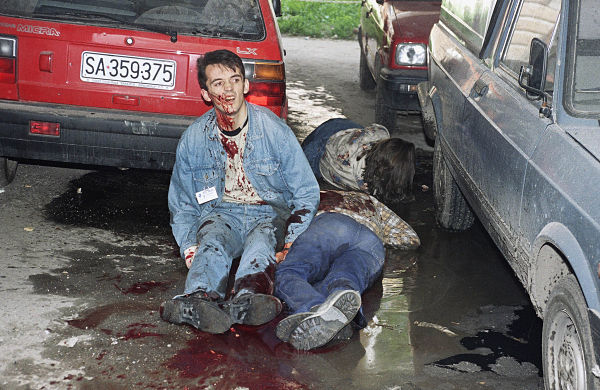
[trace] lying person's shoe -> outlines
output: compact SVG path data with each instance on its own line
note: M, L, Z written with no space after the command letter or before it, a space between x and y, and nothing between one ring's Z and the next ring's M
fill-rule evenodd
M234 323L250 325L262 325L274 319L282 311L282 303L278 298L272 295L252 293L244 293L233 298L229 306L230 317Z
M161 318L166 321L176 324L181 324L186 323L204 332L216 334L223 333L230 329L233 322L229 313L229 303L220 302L216 302L209 299L204 292L198 292L188 295L181 295L176 297L161 304L160 311Z
M281 320L276 327L276 335L281 341L288 342L292 332L297 328L300 323L308 317L314 314L314 312L300 312L288 316Z
M345 326L333 337L332 341L343 341L351 339L354 333L354 330L351 322Z
M310 350L325 345L330 341L347 325L351 322L360 309L361 303L361 298L359 292L352 290L342 290L331 294L323 304L319 305L316 312L302 320L289 336L289 341L296 349L305 350Z
M281 341L288 342L292 333L304 319L314 314L314 312L299 312L291 315L281 320L278 324L275 330L276 331L276 335ZM351 339L354 333L354 330L351 322L345 326L333 337L332 341L338 340L343 341Z

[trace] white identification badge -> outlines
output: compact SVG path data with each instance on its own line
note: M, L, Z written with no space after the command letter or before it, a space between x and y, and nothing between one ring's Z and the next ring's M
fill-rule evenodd
M211 187L203 190L195 193L196 198L199 204L202 204L218 198L217 192L215 187Z

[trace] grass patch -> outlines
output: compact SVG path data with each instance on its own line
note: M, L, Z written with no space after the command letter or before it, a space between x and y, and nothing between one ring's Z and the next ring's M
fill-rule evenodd
M278 18L279 30L284 34L300 36L307 36L317 38L325 38L354 39L355 35L354 30L358 27L360 20L360 0L352 3L330 0L326 2L292 0L282 0L282 16Z

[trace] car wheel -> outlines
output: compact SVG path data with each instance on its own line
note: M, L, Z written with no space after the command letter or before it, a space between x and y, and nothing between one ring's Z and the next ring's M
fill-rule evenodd
M470 207L466 201L448 168L444 158L439 140L435 142L433 161L433 177L436 218L439 224L443 227L447 229L459 231L468 229L473 225L474 219L474 215Z
M0 187L3 187L11 183L14 179L16 175L17 165L18 167L18 162L13 160L8 159L0 156Z
M396 130L397 111L387 106L385 100L384 95L383 85L382 81L377 83L376 93L375 116L375 122L380 124L384 126L388 129L390 133L394 132Z
M595 380L591 371L594 364L592 342L586 303L576 278L572 275L567 275L558 282L551 292L544 318L542 345L545 388L549 390L569 389L576 390L592 389L597 388L594 384Z
M367 60L361 48L360 56L359 73L359 85L362 90L372 90L376 85L375 81L369 69L367 64Z

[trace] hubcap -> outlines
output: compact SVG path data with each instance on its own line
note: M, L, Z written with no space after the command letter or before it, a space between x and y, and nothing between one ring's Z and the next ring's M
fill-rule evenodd
M576 327L572 319L565 311L558 313L552 324L552 340L549 341L549 347L550 369L547 375L551 375L550 381L554 389L579 390L585 390L586 382L585 360L584 357L583 345Z

